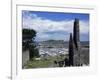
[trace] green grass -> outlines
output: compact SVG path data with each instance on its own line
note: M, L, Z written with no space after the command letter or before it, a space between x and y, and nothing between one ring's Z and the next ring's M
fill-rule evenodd
M26 69L33 68L42 68L55 67L53 66L54 64L55 59L57 61L63 60L66 56L64 55L62 56L57 56L51 57L51 56L46 59L42 58L41 60L37 60L33 59L32 61L28 61L28 62L25 66Z

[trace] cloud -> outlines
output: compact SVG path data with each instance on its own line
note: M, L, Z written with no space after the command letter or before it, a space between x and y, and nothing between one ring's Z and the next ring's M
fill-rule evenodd
M23 14L23 28L28 28L33 29L37 31L37 35L36 39L38 40L42 40L55 39L59 39L68 40L69 34L70 33L74 32L73 31L73 24L74 20L69 20L65 19L67 20L57 21L51 20L46 18L40 17L38 15L31 13L30 15L30 12L26 11L24 11ZM80 21L80 33L83 34L87 34L88 36L89 30L89 22L87 21Z

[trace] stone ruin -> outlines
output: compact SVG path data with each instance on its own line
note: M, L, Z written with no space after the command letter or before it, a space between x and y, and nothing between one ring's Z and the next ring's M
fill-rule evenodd
M81 59L81 54L80 50L81 52L80 40L80 36L79 23L79 19L75 19L74 23L73 36L71 32L70 34L69 45L69 66L82 66Z
M69 57L70 58L66 58L63 60L55 63L58 64L59 66L60 67L73 66L78 66L89 65L89 48L85 49L87 48L84 49L81 45L80 40L80 34L79 23L79 19L75 19L74 23L73 34L73 36L71 32L70 34L69 43L69 55L68 53Z

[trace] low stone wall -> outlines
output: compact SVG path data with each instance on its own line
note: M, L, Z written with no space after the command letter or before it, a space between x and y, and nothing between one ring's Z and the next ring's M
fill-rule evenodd
M24 66L27 62L28 60L29 62L29 50L25 50L27 51L23 51L22 54L22 66Z
M89 65L89 48L82 48L81 50L81 54L80 58L81 56L81 60L83 64L84 65Z

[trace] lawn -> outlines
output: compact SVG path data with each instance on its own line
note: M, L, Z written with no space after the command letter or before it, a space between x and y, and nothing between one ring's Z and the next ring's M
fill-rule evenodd
M28 61L28 62L25 66L24 68L26 69L33 68L47 68L52 67L56 67L58 66L54 64L54 60L55 61L65 60L63 59L67 56L65 55L61 55L63 56L51 56L47 58L41 58L41 60L37 60L33 59L32 61Z

